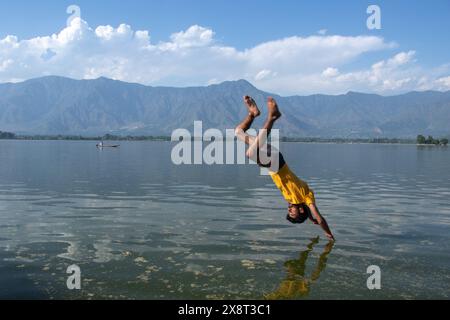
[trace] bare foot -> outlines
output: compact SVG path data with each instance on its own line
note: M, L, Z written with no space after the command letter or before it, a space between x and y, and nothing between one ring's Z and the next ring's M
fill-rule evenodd
M276 120L277 120L282 116L281 111L280 113L276 100L271 97L269 97L267 102L269 113L269 118L275 121Z
M250 114L254 117L258 117L261 113L255 101L252 97L248 96L244 96L244 101L248 109Z

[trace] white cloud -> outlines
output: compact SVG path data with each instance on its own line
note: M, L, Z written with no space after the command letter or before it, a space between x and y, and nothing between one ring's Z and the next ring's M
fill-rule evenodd
M362 90L381 93L391 93L408 91L413 90L438 89L437 85L426 88L422 86L427 83L432 84L434 81L434 75L430 72L425 70L416 64L415 55L413 50L408 52L401 52L386 60L383 60L373 64L370 69L354 71L342 74L334 78L330 85L341 90Z
M353 62L365 59L365 53L391 51L398 46L377 36L350 36L326 35L326 30L322 30L319 34L307 37L292 37L265 42L245 50L239 50L216 41L213 30L197 25L171 35L170 40L153 44L148 30L136 31L124 23L115 28L109 25L92 28L83 20L75 18L68 27L53 35L21 40L12 35L0 40L0 82L17 81L47 75L58 75L81 79L89 79L103 76L115 79L152 85L172 85L179 86L204 85L228 80L247 79L262 89L282 94L341 93L351 90L386 93L393 93L408 90L449 89L450 66L441 66L435 70L427 71L420 67L415 59L415 51L401 52L365 68L352 70Z
M7 69L8 67L14 63L15 62L11 59L6 59L8 60L3 60L0 64L0 72Z
M213 39L214 33L213 31L197 25L195 25L184 31L176 33L171 36L172 44L173 44L180 48L202 47L207 46L212 43Z
M398 67L406 64L412 61L415 54L415 51L411 51L407 52L401 52L386 61L382 61L375 63L372 67L373 70L379 70L394 69Z
M443 77L436 80L435 79L435 83L438 89L441 90L450 90L450 76L446 77Z
M339 75L339 70L336 68L328 67L330 68L325 69L322 73L323 76L326 77L335 77Z
M415 51L410 51L408 52L402 52L396 55L392 58L388 60L387 64L391 66L398 66L406 64L411 61L412 61L416 53Z
M322 29L317 32L319 35L326 35L328 31L327 29Z
M275 76L277 75L270 70L264 69L265 70L261 70L254 78L255 81L260 81L271 76Z

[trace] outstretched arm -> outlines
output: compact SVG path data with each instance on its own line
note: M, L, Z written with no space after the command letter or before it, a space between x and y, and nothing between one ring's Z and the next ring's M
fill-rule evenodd
M308 207L310 208L312 216L318 223L325 232L327 237L331 240L335 240L335 239L330 229L326 220L320 213L316 205L314 204L310 204Z

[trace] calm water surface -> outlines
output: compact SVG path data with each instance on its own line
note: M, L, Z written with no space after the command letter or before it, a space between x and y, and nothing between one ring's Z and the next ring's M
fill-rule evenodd
M109 299L224 299L305 299L450 298L450 148L424 148L402 145L285 144L281 147L291 168L315 190L319 207L328 220L338 240L334 246L326 241L319 228L309 224L295 226L285 222L286 204L268 177L260 176L256 166L175 166L170 161L171 144L162 142L126 142L117 150L97 150L93 142L46 142L0 141L0 298ZM75 263L82 269L82 290L74 292L66 288L66 268ZM382 269L382 290L371 291L366 288L367 268L376 264Z

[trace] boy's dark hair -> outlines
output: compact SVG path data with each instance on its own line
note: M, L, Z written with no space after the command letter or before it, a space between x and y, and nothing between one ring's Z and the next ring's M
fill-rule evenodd
M288 214L286 218L288 221L294 224L301 224L305 222L308 219L310 211L309 207L304 204L299 205L302 207L304 212L299 212L297 218L293 218Z

